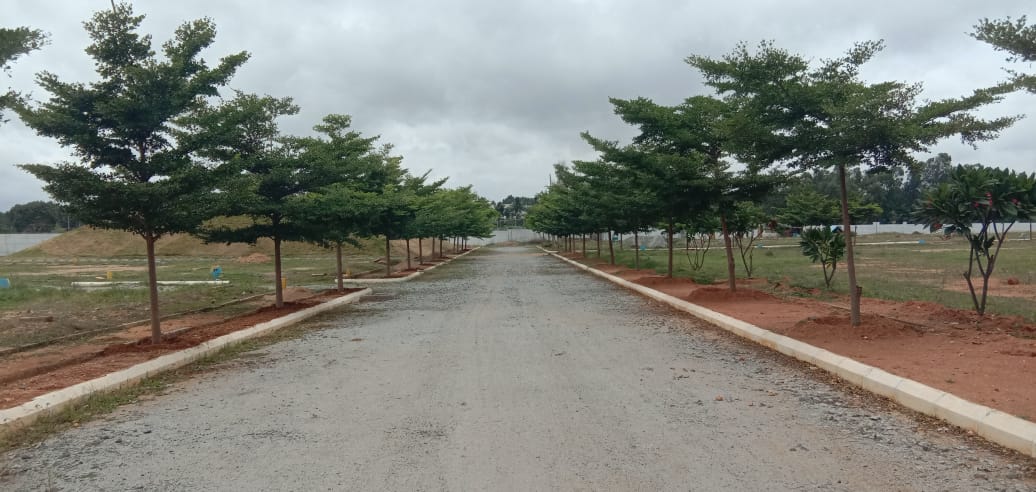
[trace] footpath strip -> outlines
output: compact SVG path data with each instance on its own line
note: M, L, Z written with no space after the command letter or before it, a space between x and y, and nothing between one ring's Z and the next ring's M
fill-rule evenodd
M258 337L302 321L321 313L353 302L371 293L371 289L367 288L315 306L204 342L196 346L180 351L164 355L146 362L59 390L39 396L21 405L0 411L0 433L8 432L27 425L45 415L59 411L96 393L115 390L135 383L149 376L178 368L230 346L252 338Z
M888 372L829 351L764 329L731 317L573 261L554 252L541 248L545 252L574 266L720 327L737 335L822 369L848 382L873 393L890 399L912 410L941 419L960 428L971 431L993 442L1032 457L1036 457L1036 424L989 407L965 400L952 394Z

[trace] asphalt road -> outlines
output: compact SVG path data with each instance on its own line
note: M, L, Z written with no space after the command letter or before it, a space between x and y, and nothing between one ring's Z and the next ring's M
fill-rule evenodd
M996 450L954 430L898 410L888 404L834 383L819 371L757 347L576 270L529 248L490 248L479 251L412 282L379 288L373 299L316 321L325 328L232 361L155 399L128 406L107 417L53 437L39 445L0 456L4 490L865 490L1034 490L1032 461Z

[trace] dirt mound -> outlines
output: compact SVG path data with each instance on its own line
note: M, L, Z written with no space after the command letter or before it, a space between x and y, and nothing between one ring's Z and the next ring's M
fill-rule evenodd
M673 278L657 275L650 276L644 276L632 280L632 282L645 286L651 287L669 285L697 285L692 279L675 277Z
M271 261L271 258L265 254L256 252L248 255L237 258L235 262L247 264L267 263Z
M767 293L752 289L748 289L742 288L732 293L727 287L704 287L691 292L686 298L688 301L697 303L704 302L758 301L777 301L777 298Z
M852 338L867 340L899 339L906 338L916 338L924 335L924 330L918 326L882 316L867 314L861 315L861 324L857 327L851 327L849 312L831 315L806 318L784 333L788 335L801 335L822 330L833 331L847 331Z
M146 256L145 242L138 236L124 231L105 230L88 227L81 227L60 235L16 254L16 256L99 257L128 256ZM242 257L257 252L269 255L273 254L273 242L266 238L261 239L254 245L238 243L230 244L206 244L199 239L187 234L173 234L163 237L156 242L156 255L164 256ZM281 251L286 255L327 254L327 250L311 244L295 242L283 242ZM379 246L375 240L364 240L360 249L376 251ZM347 253L357 251L351 245L344 248Z

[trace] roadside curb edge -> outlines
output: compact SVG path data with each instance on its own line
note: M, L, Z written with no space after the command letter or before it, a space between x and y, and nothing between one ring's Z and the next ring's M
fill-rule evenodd
M40 396L18 406L0 410L0 434L26 426L41 417L61 410L96 393L115 390L132 384L152 375L179 368L231 345L275 331L340 306L351 303L371 293L371 289L367 288L329 301L204 342L194 347L168 354L109 374Z
M741 337L822 369L852 384L896 402L914 411L937 418L974 433L990 441L1032 457L1036 457L1036 424L989 407L968 401L955 395L885 371L806 343L770 331L618 277L569 259L540 247L544 252L574 266L720 327Z

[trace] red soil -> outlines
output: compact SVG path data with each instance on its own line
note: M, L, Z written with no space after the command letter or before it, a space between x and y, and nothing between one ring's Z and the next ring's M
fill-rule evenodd
M38 351L18 354L0 360L0 392L0 408L9 408L28 401L37 396L105 375L172 352L195 346L212 339L313 306L360 289L346 289L343 294L330 292L285 303L283 307L264 306L251 313L223 320L211 314L193 315L163 322L163 331L168 334L160 344L150 344L150 337L142 337L140 328L132 328L123 333L109 334L100 339L86 341L76 345L46 347Z
M990 315L980 318L972 312L952 309L928 302L898 302L867 298L862 301L862 325L854 328L850 326L847 298L829 302L812 298L783 298L743 284L749 283L764 289L765 282L740 282L737 291L732 294L726 285L702 286L685 279L664 279L653 272L624 270L612 267L607 269L620 277L773 331L951 393L966 399L1031 420L1036 420L1036 393L1032 382L1036 372L1036 325L1019 317Z

